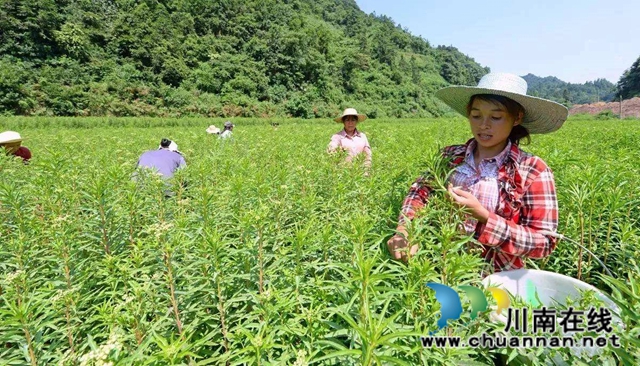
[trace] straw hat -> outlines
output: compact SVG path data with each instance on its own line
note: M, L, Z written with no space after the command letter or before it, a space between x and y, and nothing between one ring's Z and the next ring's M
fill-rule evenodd
M23 140L23 139L18 132L12 131L7 131L0 133L0 144L5 144L24 141Z
M173 152L179 152L178 147L178 146L174 141L166 139L163 139L160 144L158 148L159 149L165 148L166 149ZM169 142L169 144L164 146L163 147L163 142Z
M548 100L527 95L527 84L524 79L516 75L505 73L489 73L480 80L477 87L467 86L450 86L438 90L435 95L453 109L464 116L467 117L467 104L472 96L478 94L492 94L507 97L519 103L524 109L525 113L522 124L532 134L541 134L553 132L560 128L568 116L568 109L561 104Z
M178 147L178 145L173 141L172 141L168 148L168 150L175 152L179 152Z
M206 130L207 133L212 134L216 134L220 133L220 129L218 128L214 125L210 125Z
M366 115L362 114L358 114L358 112L353 108L347 108L343 111L342 115L334 119L334 121L338 123L342 123L345 116L357 116L358 120L358 122L360 122L364 121L367 117Z

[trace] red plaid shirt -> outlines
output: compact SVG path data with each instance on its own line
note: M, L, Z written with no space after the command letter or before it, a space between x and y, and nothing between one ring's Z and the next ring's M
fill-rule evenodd
M486 224L479 223L476 227L475 237L483 246L482 256L493 265L495 272L524 268L523 256L538 259L546 257L555 249L556 239L551 236L543 235L540 231L556 232L558 221L558 208L553 173L542 159L521 150L516 144L512 144L508 155L498 172L498 180L500 195L496 212L491 212ZM399 221L400 225L404 224L406 218L410 220L414 218L416 212L424 206L432 190L424 176L417 179L410 189L403 203ZM456 145L445 147L442 156L451 159L450 167L455 168L463 162L469 141L464 145Z

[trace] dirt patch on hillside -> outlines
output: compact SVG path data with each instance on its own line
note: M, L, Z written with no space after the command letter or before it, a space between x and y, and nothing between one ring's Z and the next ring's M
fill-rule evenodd
M588 104L577 104L572 107L569 112L569 115L580 114L591 114L595 115L601 112L608 110L612 111L617 116L620 112L620 102L599 102L598 103ZM640 97L637 97L622 101L622 118L631 117L640 118Z

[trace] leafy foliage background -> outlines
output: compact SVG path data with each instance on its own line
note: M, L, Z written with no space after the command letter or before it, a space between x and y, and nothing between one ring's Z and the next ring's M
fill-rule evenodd
M528 267L555 271L598 286L618 303L626 329L615 329L624 347L605 349L600 357L576 357L567 350L458 348L423 349L418 338L435 329L440 307L426 282L432 281L454 286L465 284L479 286L483 262L470 247L470 238L458 232L461 216L439 192L433 195L428 208L410 229L411 239L421 245L420 253L407 266L390 259L384 242L393 234L401 202L414 178L426 171L438 173L437 147L466 141L468 124L464 119L370 120L360 125L373 147L373 167L370 176L364 176L360 165L340 165L341 158L324 153L330 136L340 127L330 121L281 120L277 130L269 124L272 120L238 119L233 141L221 141L204 133L212 118L11 118L0 119L3 128L23 131L35 158L26 167L19 160L0 156L0 340L0 365L215 364L426 365L493 364L493 357L525 358L529 364L542 365L559 358L571 365L634 365L639 356L640 281L637 261L639 202L639 121L607 121L569 120L558 133L537 137L524 149L542 157L553 169L558 189L560 221L559 232L583 244L607 264L616 278L605 278L602 266L569 241L561 241L548 260L527 262ZM148 177L139 184L130 180L136 160L143 151L156 148L161 135L177 140L189 166L175 177L175 197L165 198L163 183ZM462 320L452 322L440 335L470 336L499 330L486 313L471 323L466 301Z
M371 117L440 116L445 109L430 96L434 90L446 84L475 84L488 70L453 47L432 47L428 41L410 34L389 17L364 14L353 0L264 0L170 0L166 1L96 0L59 1L53 0L0 0L0 113L21 115L98 116L180 116L184 115L266 117L278 115L308 118L335 115L344 105L354 106Z

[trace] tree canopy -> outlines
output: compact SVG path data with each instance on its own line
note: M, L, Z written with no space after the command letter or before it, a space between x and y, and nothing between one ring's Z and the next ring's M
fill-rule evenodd
M601 101L606 102L612 101L615 96L615 85L606 79L598 79L594 81L589 81L583 84L575 84L565 82L553 76L541 77L532 74L528 74L522 77L528 82L528 94L542 98L549 99L569 106L573 104L588 104Z
M290 116L307 118L332 116L345 106L353 106L372 117L438 116L446 109L432 97L435 89L450 84L474 84L489 70L452 47L433 47L425 39L412 35L389 17L363 13L352 0L0 0L0 114L24 115L207 116Z
M617 85L617 91L616 96L625 99L629 99L635 97L640 96L640 56L632 65L631 67L624 72L622 76Z

